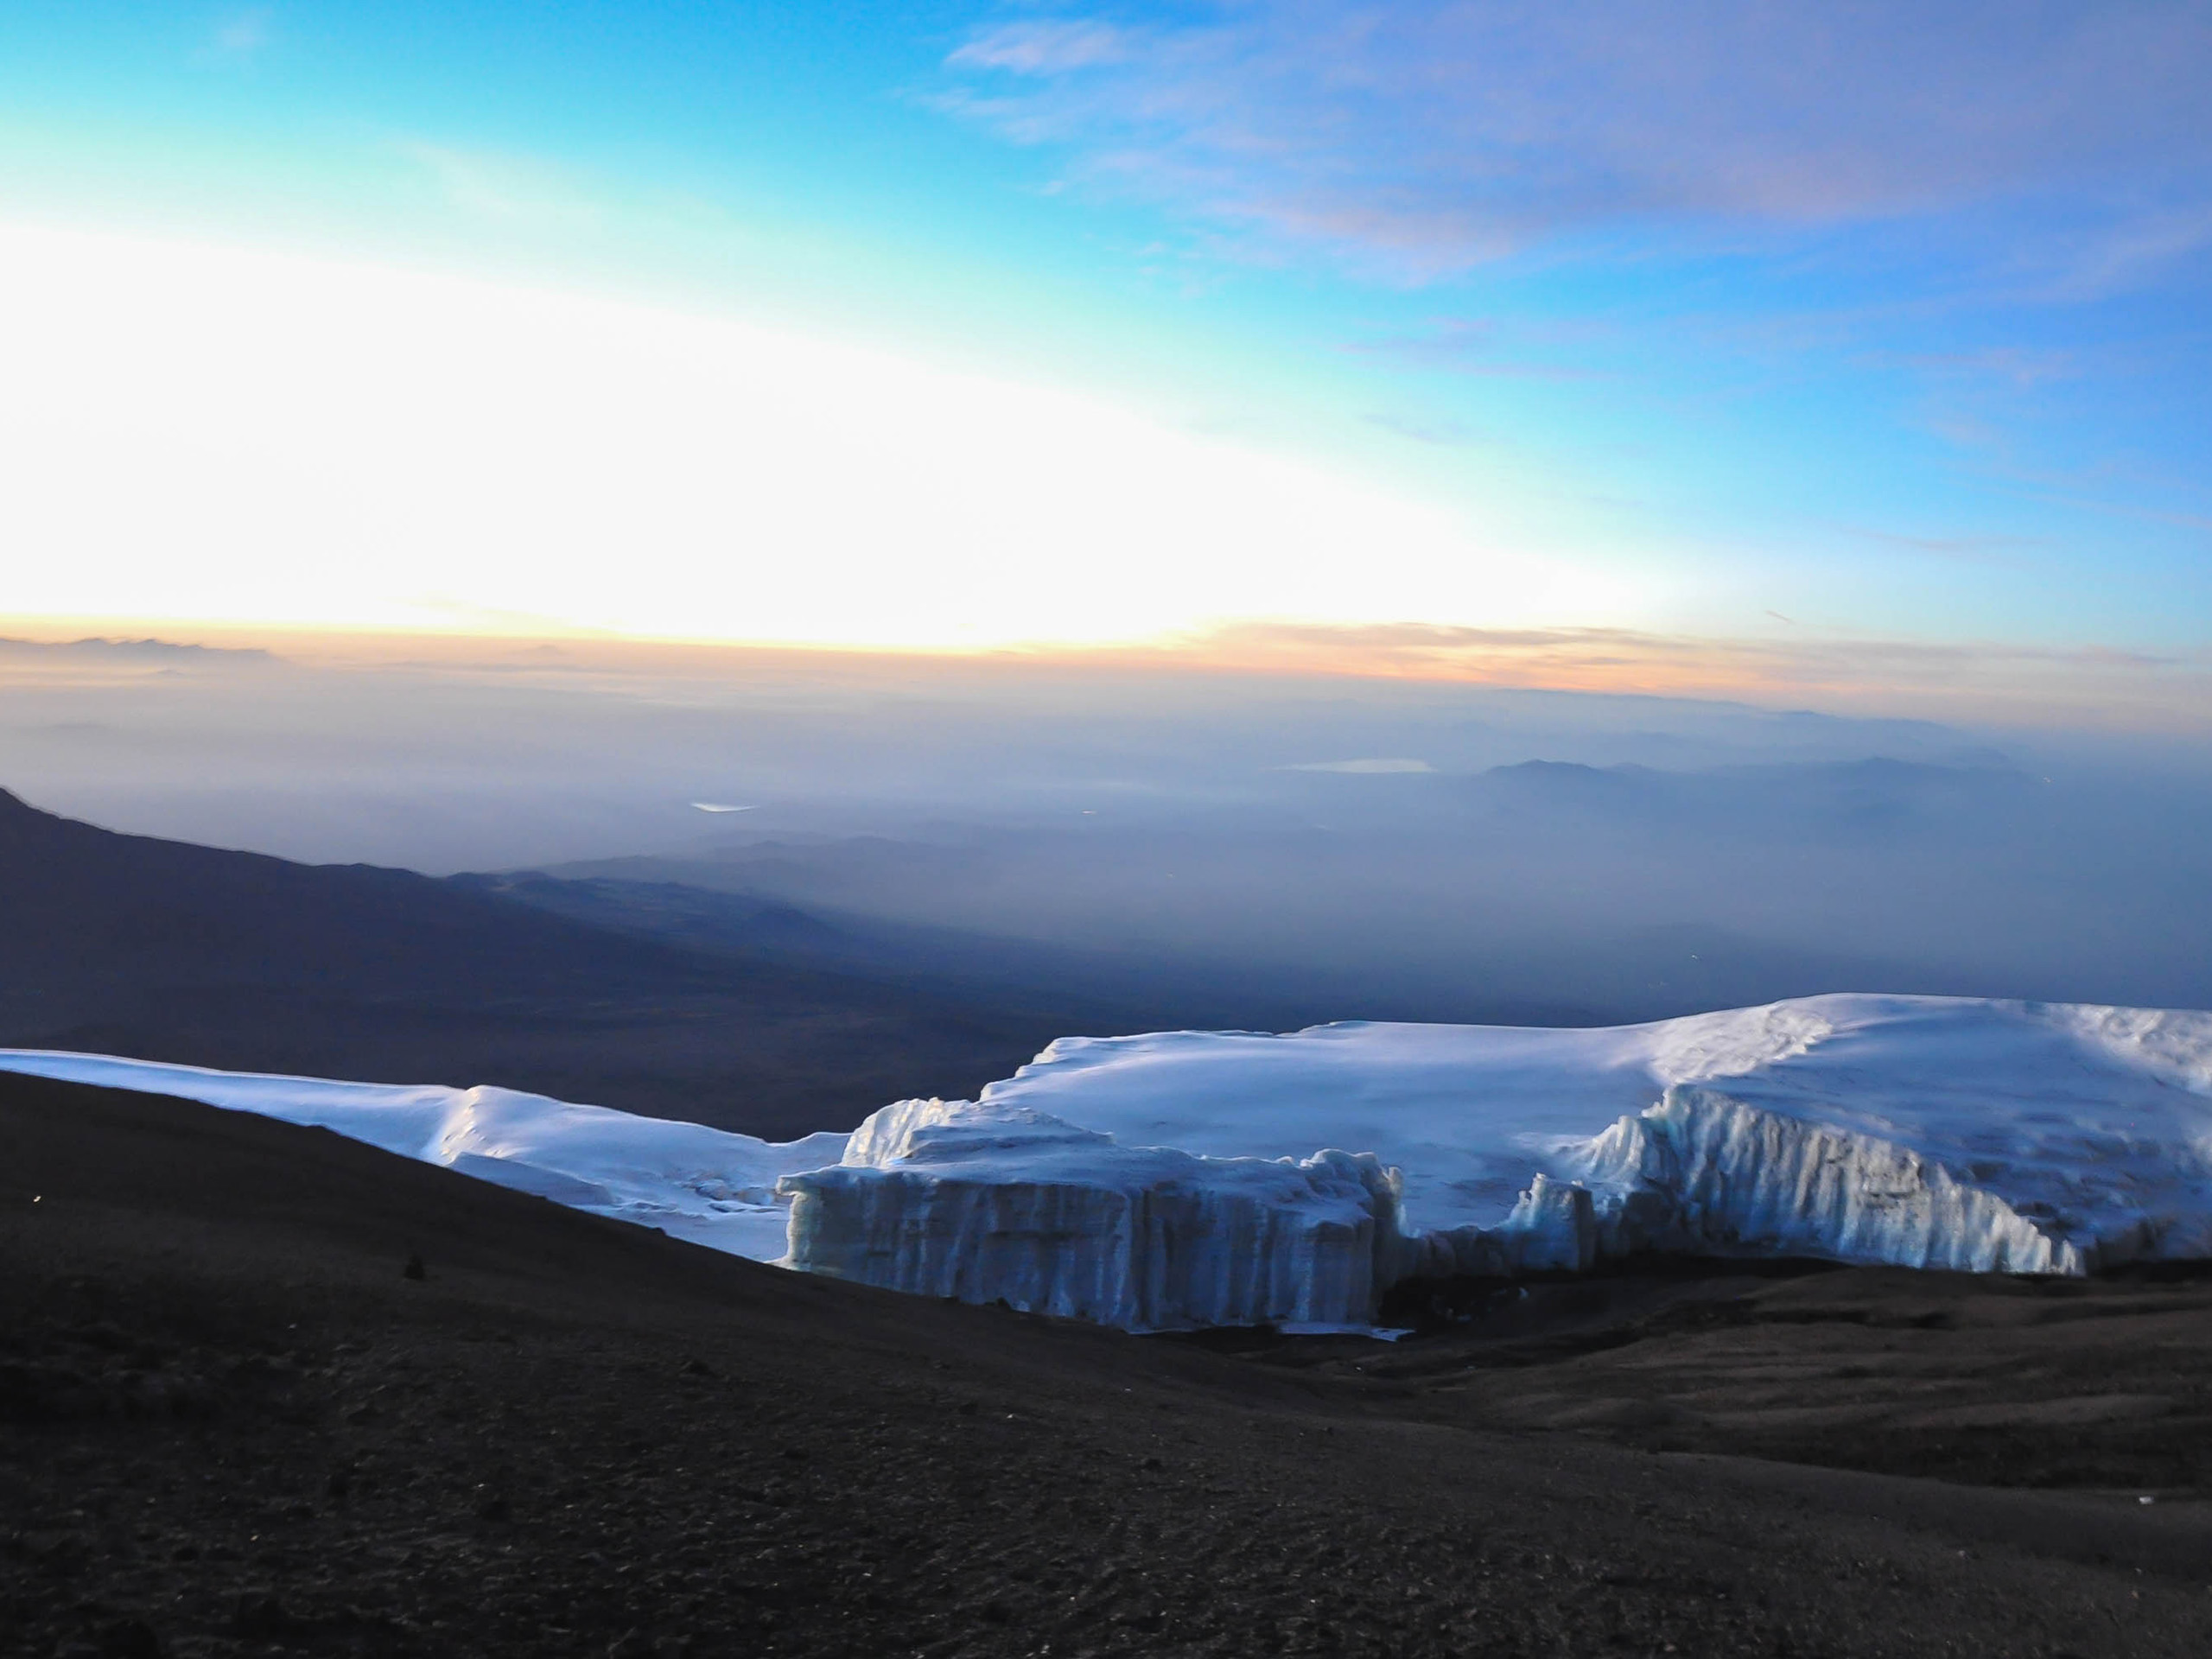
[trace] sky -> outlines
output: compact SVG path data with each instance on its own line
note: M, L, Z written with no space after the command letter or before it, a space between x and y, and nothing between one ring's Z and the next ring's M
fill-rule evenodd
M309 3L205 7L86 3L0 9L0 623L16 634L308 626L947 651L1171 648L1224 662L1734 695L1772 686L1839 705L1973 690L2047 717L2189 725L2212 699L2212 6L2184 1L1792 6L1751 0L1362 5Z

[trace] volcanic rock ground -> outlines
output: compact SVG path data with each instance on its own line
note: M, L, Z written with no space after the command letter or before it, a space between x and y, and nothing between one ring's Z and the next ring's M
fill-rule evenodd
M763 1268L295 1127L166 1099L0 1077L0 1652L41 1655L2196 1655L2212 1651L2212 1512L2203 1502L2212 1297L2200 1282L1995 1283L1897 1274L1726 1274L1686 1269L1518 1293L1460 1287L1465 1319L1397 1344L1248 1334L1162 1340L891 1295Z

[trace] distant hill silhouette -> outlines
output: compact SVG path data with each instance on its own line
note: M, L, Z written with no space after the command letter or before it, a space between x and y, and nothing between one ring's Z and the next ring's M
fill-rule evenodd
M795 964L776 950L807 923L786 910L762 919L764 952L755 960L726 935L712 953L555 914L481 887L369 866L315 866L110 831L42 811L0 790L0 1045L81 1049L198 1064L392 1081L486 1082L775 1135L849 1125L875 1106L907 1094L969 1094L1085 1020L1081 1007L1009 1005Z

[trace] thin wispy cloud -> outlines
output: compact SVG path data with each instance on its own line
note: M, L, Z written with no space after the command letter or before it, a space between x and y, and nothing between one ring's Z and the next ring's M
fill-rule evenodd
M421 141L407 141L397 146L400 155L424 171L448 206L468 216L524 228L590 231L601 228L607 217L607 206L563 171L534 161Z
M1274 768L1279 771L1354 775L1432 774L1436 769L1425 759L1376 757L1337 760L1295 763Z
M1343 348L1346 352L1419 370L1492 378L1544 379L1581 379L1604 377L1609 371L1534 356L1519 340L1508 340L1500 328L1490 319L1439 319L1421 332L1348 342Z
M2014 390L2029 391L2041 385L2078 377L2086 370L2082 353L2073 350L2008 346L1986 347L1966 352L1916 353L1902 359L1908 366L1941 375L1993 378L2009 384ZM2109 368L2108 361L2099 365Z
M1982 534L1948 536L1916 535L1852 526L1847 532L1856 537L1967 563L2011 569L2024 568L2029 562L2020 555L2028 549L2049 545L2048 538Z
M1425 416L1380 410L1366 416L1370 424L1404 438L1428 445L1452 446L1467 443L1475 434L1466 423L1447 416Z
M1761 613L1792 626L1788 637L1724 638L1615 628L1474 628L1413 624L1357 626L1289 623L1241 624L1184 638L1155 656L1250 671L1319 672L1524 688L1681 696L1742 698L1764 703L1942 713L1948 718L2047 719L2067 724L2107 721L2203 732L2212 705L2212 649L2167 653L2103 645L2061 645L1986 640L1936 641L1856 635L1815 629L1772 610Z
M1004 28L984 34L952 53L951 62L969 67L1007 70L1024 74L1057 73L1123 62L1129 55L1129 42L1122 30L1097 22L1033 20L1018 28Z
M270 7L254 7L227 13L218 19L195 55L203 62L238 64L256 57L271 41L273 13Z
M2192 245L2212 167L2212 12L2155 0L1789 6L1741 0L1595 0L1548 5L1429 3L1356 10L1318 0L1279 1L1155 15L1132 9L1012 16L980 32L950 59L976 113L1025 142L1065 144L1094 175L1148 188L1197 213L1432 276L1560 238L1738 234L1904 217L2042 195L2082 200L2123 176L2131 191L2095 282Z
M2171 276L2177 269L2212 249L2212 201L2199 196L2178 205L2124 216L2119 223L2083 238L2069 258L2064 259L2041 296L2056 302L2080 302L2106 298Z

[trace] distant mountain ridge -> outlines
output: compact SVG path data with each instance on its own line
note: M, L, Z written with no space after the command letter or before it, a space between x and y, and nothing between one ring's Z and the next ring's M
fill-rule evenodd
M137 661L244 664L275 664L282 659L264 648L213 646L147 637L136 639L90 637L66 641L41 641L0 636L0 653L67 655Z
M226 983L390 992L394 973L410 975L412 989L446 991L480 985L488 971L515 990L573 982L586 971L647 972L682 983L702 970L677 952L451 887L416 873L365 865L309 867L272 856L118 833L40 810L0 789L0 965L18 982L37 969L42 985L11 984L16 998L188 977Z
M1020 1064L1052 1037L1084 1022L1080 1007L997 1007L725 948L714 954L550 912L481 889L377 866L321 866L114 832L42 811L0 790L0 1045L92 1050L214 1066L415 1082L490 1083L776 1136L845 1126L900 1093L968 1090Z

